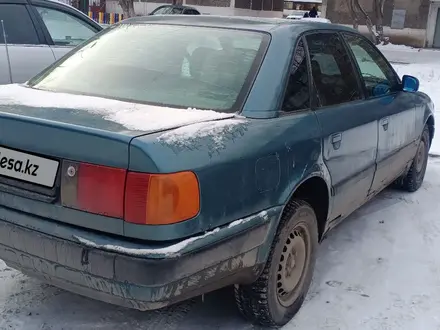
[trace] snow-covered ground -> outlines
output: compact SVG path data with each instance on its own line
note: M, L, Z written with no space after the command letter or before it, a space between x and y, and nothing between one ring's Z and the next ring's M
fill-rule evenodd
M402 45L398 45L388 44L389 45L379 46L379 48L389 60L398 63L407 63L432 64L439 63L440 59L440 50L430 49L423 49L410 47Z
M440 158L435 157L430 160L424 185L417 193L411 194L390 190L385 191L337 227L321 245L313 284L306 302L298 315L282 330L323 330L435 330L440 329L440 229L438 196L440 196ZM206 295L203 302L201 297L160 311L148 312L139 312L109 305L72 294L37 281L9 268L0 259L0 329L26 330L97 329L114 330L118 329L161 330L244 330L257 329L242 320L235 307L231 290L226 289ZM440 110L440 60L419 63L418 59L421 53L430 52L426 57L432 58L440 54L432 51L408 49L400 46L388 45L384 51L400 75L409 74L419 77L421 84L420 89L429 94ZM431 152L440 154L440 135L438 131Z

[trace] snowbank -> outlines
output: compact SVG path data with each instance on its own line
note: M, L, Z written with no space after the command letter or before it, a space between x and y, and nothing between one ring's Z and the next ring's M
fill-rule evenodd
M410 46L402 45L398 45L390 43L389 43L385 45L381 44L377 46L380 50L384 50L403 51L408 51L417 52L421 50L420 48L415 48Z

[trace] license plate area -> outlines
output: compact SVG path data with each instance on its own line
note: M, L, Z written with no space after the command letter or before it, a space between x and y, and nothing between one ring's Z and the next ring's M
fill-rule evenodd
M4 147L0 146L0 183L15 186L19 188L30 190L45 194L49 192L54 192L56 185L58 172L60 161Z

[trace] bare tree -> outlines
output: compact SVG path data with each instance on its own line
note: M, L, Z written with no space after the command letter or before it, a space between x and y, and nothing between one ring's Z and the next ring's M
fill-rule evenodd
M376 25L375 23L378 41L381 42L387 41L384 37L383 23L384 9L385 0L374 0L373 7L375 15Z
M359 19L358 14L355 9L353 0L346 0L349 10L352 20L353 24L353 28L357 30L358 30L359 26Z
M358 30L359 22L359 14L364 18L372 39L372 41L378 44L382 42L388 42L388 38L384 37L383 22L383 15L385 0L371 0L373 5L374 23L370 16L367 12L361 5L358 0L347 0L349 9L353 22L353 27Z
M124 17L124 19L127 18L133 17L135 16L134 5L133 0L119 0L118 2L122 9Z

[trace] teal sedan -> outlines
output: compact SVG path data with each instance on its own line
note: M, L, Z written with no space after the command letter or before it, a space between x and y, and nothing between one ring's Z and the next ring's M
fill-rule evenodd
M233 17L175 15L132 18L108 27L23 85L7 85L0 87L0 257L11 267L59 287L95 299L144 311L161 308L233 284L238 309L250 322L272 327L286 324L299 310L310 287L319 245L329 230L389 185L414 193L423 184L434 127L433 104L428 95L418 91L419 81L414 76L399 77L378 49L358 32L341 26L317 22Z

